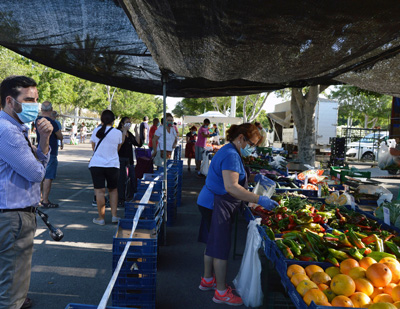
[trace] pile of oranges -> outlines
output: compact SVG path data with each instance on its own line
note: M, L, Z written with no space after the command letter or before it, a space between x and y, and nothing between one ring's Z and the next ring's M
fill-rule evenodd
M400 308L400 263L395 259L387 257L377 261L369 257L365 257L359 261L352 259L347 259L341 262L339 267L330 267L325 270L317 265L310 265L304 268L302 266L295 264L290 265L287 270L287 274L290 280L307 305L310 305L312 301L317 305L323 306L346 307L377 309L393 309Z

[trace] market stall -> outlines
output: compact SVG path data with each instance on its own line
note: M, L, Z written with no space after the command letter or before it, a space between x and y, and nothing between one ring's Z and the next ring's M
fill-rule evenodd
M266 210L259 206L255 208L246 207L245 216L249 221L259 218L258 230L262 240L262 248L266 257L273 263L281 278L281 282L296 308L306 308L345 307L366 308L376 303L376 308L397 308L383 303L391 303L398 306L400 299L400 262L400 202L392 201L393 195L378 183L370 180L371 174L360 170L336 167L332 167L328 170L310 170L297 174L289 172L286 176L269 173L267 169L258 171L275 180L276 188L272 198L279 202L279 206L271 210Z

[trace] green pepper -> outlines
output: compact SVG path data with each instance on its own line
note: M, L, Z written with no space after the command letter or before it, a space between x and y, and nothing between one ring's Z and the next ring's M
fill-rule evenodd
M333 229L332 232L332 234L336 236L340 236L340 235L344 234L344 233L336 229Z
M396 244L391 241L385 241L384 243L397 258L400 258L400 249Z
M375 244L375 250L379 252L384 252L384 243L382 239L378 238L377 239L377 240Z
M283 243L287 245L291 250L293 254L297 256L301 255L301 249L300 245L299 245L292 240L290 239L283 239Z
M294 256L291 250L288 246L284 244L282 240L276 240L276 243L278 247L287 259L294 259Z
M340 265L338 261L332 254L328 254L327 259L326 257L325 261L330 263L337 267L341 266Z
M334 257L337 259L342 261L343 260L350 258L350 257L347 253L337 250L336 250L332 248L328 248L329 253Z
M395 255L384 252L372 251L371 253L366 256L372 258L376 261L378 262L384 258L386 257L390 257L394 259L396 259L396 257Z
M275 235L271 228L267 226L264 226L265 231L268 237L273 241L275 240Z
M358 249L362 249L365 248L365 244L360 240L352 229L350 229L347 234L349 240L351 244L358 248Z
M400 236L395 236L397 237L394 237L391 239L395 244L400 245Z
M357 248L351 248L349 251L349 253L352 257L358 261L362 259L363 257L363 255L359 252Z
M363 233L356 231L355 232L356 236L361 239L365 237L367 237L367 235Z
M339 234L339 242L345 246L348 247L353 247L353 246L350 242L345 234L341 234L340 236Z

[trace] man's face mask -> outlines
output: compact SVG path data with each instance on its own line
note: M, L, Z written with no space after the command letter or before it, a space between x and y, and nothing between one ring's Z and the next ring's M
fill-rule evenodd
M14 112L23 123L28 123L33 121L37 118L39 111L39 103L30 103L18 102L17 100L13 99L16 103L20 104L22 108L22 111L18 113L14 111Z

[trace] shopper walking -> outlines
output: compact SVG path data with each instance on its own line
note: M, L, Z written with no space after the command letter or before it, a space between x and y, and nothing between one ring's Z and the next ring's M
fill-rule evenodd
M227 262L231 244L231 232L232 224L235 214L242 206L243 202L250 202L258 204L268 209L274 208L278 204L265 196L259 196L247 190L247 181L258 181L263 185L269 185L271 181L263 175L250 176L244 167L242 158L252 153L262 137L254 124L247 123L240 125L232 125L227 132L227 140L231 142L221 148L212 159L205 184L201 191L197 201L202 218L198 240L207 244L204 256L204 273L199 288L203 290L212 290L216 288L213 299L215 303L224 303L232 305L242 305L242 299L234 294L231 287L226 285Z
M134 136L129 130L131 127L131 119L128 117L123 117L120 122L117 128L119 130L122 132L122 143L121 147L118 152L120 165L119 173L118 188L118 207L123 207L127 193L126 190L127 173L127 169L129 169L129 174L133 173L135 172L133 167L134 163L133 158L133 146L140 147L142 146L139 135L137 131L137 126L135 127L136 131ZM131 180L134 181L132 175L129 175Z
M173 118L172 114L168 113L166 115L166 122L162 121L164 124L157 129L153 137L153 157L155 157L160 150L160 158L164 158L165 155L167 159L170 159L173 150L176 146L177 142L177 135L175 130L173 127ZM166 125L166 149L164 149L164 145L163 138L164 136L163 125ZM157 145L158 142L158 147Z
M87 128L84 122L82 122L80 130L80 143L85 143L87 132Z
M2 111L0 111L0 242L0 308L16 309L29 308L32 304L32 300L27 297L30 282L34 235L36 230L36 210L40 201L40 184L46 172L46 166L50 158L49 140L54 126L45 118L38 119L36 127L41 137L37 148L31 145L27 134L29 128L23 124L35 121L39 111L37 84L33 79L23 76L10 76L3 80L0 86L0 90Z
M57 171L58 165L58 147L59 149L58 141L61 141L61 149L63 149L63 136L56 121L52 119L53 115L53 111L52 102L46 101L41 104L41 116L39 116L35 122L36 129L38 120L44 117L50 122L53 128L49 143L51 148L50 157L46 170L46 172L41 188L42 199L41 204L44 208L56 208L60 206L55 203L50 202L49 197L53 180L56 178ZM40 133L37 129L37 139L39 143L41 138Z
M149 148L152 152L153 148L153 145L152 140L155 133L159 125L159 120L158 118L154 118L153 120L153 124L150 128L149 133Z
M140 140L142 144L148 144L149 138L149 130L148 119L149 119L146 115L143 119L143 121L140 125Z
M117 187L118 187L119 169L120 166L118 152L122 144L122 132L112 127L115 117L112 111L108 110L104 110L101 115L101 126L94 129L93 133L90 139L94 153L89 163L89 167L93 182L95 192L98 211L98 218L93 218L93 223L100 225L105 225L105 192L106 182L108 191L113 223L117 223L120 218L117 215L118 192Z
M186 135L186 141L185 156L188 160L188 171L190 171L190 166L192 157L193 158L195 158L195 145L197 138L197 130L196 126L192 126L190 129L190 130Z
M210 121L208 118L203 121L203 125L199 128L198 133L197 141L195 145L195 157L196 169L198 172L198 176L200 177L204 176L200 173L200 169L201 163L203 159L203 155L205 151L206 143L207 139L210 135L209 129Z

